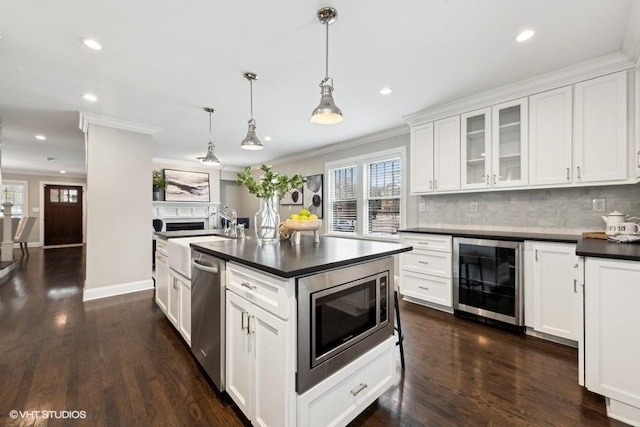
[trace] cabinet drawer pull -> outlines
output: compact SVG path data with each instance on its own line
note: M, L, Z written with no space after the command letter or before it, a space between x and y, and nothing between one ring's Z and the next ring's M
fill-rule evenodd
M244 331L245 329L245 317L246 313L247 312L243 311L241 313L241 330Z
M430 264L428 263L430 262L426 261L419 260L418 263L423 264Z
M251 334L255 333L255 321L254 324L254 329L252 332L250 325L251 327L251 321L250 323L251 318L253 318L255 317L250 315L248 316L247 317L247 335L251 335Z
M493 174L493 185L496 185L496 174Z
M240 286L245 287L252 291L256 290L256 286L251 284L247 282L241 282Z
M570 180L570 168L565 169L567 170L567 172L566 179L569 180Z
M429 291L429 288L427 287L422 286L418 286L419 289L423 289L424 290Z
M418 241L417 243L421 245L428 245L429 243L425 241Z
M205 358L207 357L207 356L206 352L202 349L200 349L200 351Z
M356 389L352 390L351 389L351 394L354 396L358 395L361 392L366 388L369 386L365 383L360 383L360 384Z
M577 168L577 179L581 179L581 169L579 165Z

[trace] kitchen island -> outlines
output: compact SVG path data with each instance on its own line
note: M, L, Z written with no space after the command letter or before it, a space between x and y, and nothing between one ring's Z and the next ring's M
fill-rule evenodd
M191 244L192 250L223 261L225 271L223 283L226 287L225 318L225 340L224 389L252 424L269 426L346 425L388 389L397 377L395 339L393 335L393 305L394 255L411 250L411 246L392 243L329 237L324 237L316 244L311 236L303 236L299 245L287 241L274 245L262 245L255 239L232 239ZM308 294L308 283L318 278L323 287L314 295Z

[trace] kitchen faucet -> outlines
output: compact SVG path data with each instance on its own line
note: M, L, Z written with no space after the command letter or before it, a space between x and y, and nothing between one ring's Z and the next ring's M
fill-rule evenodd
M237 213L236 209L230 208L228 206L224 206L222 210L211 213L211 217L218 216L226 220L225 229L224 234L233 237L237 237L238 235ZM241 232L241 236L244 236L244 232ZM244 225L241 226L244 227Z

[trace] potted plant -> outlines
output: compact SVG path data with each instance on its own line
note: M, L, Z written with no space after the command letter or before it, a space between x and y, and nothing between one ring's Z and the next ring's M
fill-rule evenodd
M272 171L270 166L262 165L259 170L264 174L258 181L252 175L251 167L246 167L242 172L237 174L237 183L247 188L250 194L254 195L259 198L261 207L254 217L254 224L256 236L261 243L275 243L279 241L279 229L280 217L278 209L279 199L286 193L295 188L299 188L306 180L300 174L296 174L291 177Z
M152 175L153 199L154 201L158 201L163 200L162 193L167 186L167 182L161 170L153 170Z

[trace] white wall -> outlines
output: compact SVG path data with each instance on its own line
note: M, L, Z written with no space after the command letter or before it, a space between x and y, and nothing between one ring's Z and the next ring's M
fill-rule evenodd
M212 203L220 201L220 170L205 166L196 161L192 163L181 161L177 161L173 164L170 160L160 159L153 159L153 162L150 167L149 175L150 177L153 170L161 170L168 169L184 171L207 173L209 174L210 196L210 202ZM151 193L152 184L149 183L150 187L149 190Z
M151 258L152 236L152 185L151 180L152 158L151 135L93 124L89 124L86 140L87 152L87 234L85 300L145 289L153 287Z

